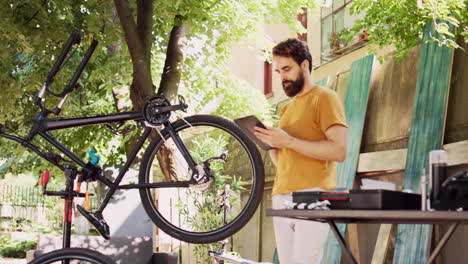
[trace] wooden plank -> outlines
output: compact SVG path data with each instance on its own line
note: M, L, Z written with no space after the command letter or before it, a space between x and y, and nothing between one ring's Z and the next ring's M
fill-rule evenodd
M397 170L404 169L406 160L407 153L407 149L398 149L396 150L383 151L364 153L360 154L359 159L357 172L361 172L383 171L390 170ZM457 165L468 164L468 139L463 141L457 142L443 145L443 149L447 151L448 157L448 165L451 166Z
M390 244L390 237L392 229L393 227L397 225L391 224L382 224L380 227L377 240L374 251L371 264L383 264L387 258L389 246Z
M374 61L374 55L369 55L352 63L350 75L346 94L344 102L348 127L347 133L348 139L348 146L346 160L342 163L338 163L337 170L337 187L343 187L347 189L351 189L354 181L360 149L366 111ZM337 241L333 236L332 232L329 232L322 260L322 263L330 264L334 263L339 264L341 257L341 249ZM346 225L338 225L338 228L343 235L346 229Z
M260 249L261 257L258 261L267 262L272 262L275 253L276 247L275 243L271 243L275 240L275 236L273 230L274 230L273 221L273 217L265 217L265 213L267 208L272 208L272 200L271 189L269 189L264 191L262 201L259 209L257 209L261 211L261 224L260 222L261 236L260 242L261 244Z
M238 232L234 234L233 238L232 251L241 253L242 258L259 261L261 257L261 250L262 214L262 208L260 207L246 225ZM242 201L244 204L249 193L242 193Z
M444 142L457 142L468 138L468 117L466 108L466 104L468 101L468 91L467 87L468 81L468 51L468 43L464 43L464 41L459 41L459 45L463 48L454 50L454 57L452 67L452 76L449 101L447 113L446 130L445 128Z
M355 259L360 263L361 263L360 249L359 241L358 226L357 224L348 224L347 228L348 242L350 250L352 253Z
M434 252L436 249L439 243L443 237L445 233L443 232L442 227L441 225L434 225L433 228L432 235L432 239L430 252ZM434 264L443 264L443 256L444 254L443 249L438 256L435 259L433 263Z
M395 150L384 151L364 153L360 154L359 159L357 172L361 172L381 171L392 170L398 170L404 168L406 159L407 149L399 149Z
M455 165L468 164L468 140L464 140L466 141L462 141L448 144L444 145L444 149L447 151L448 159L448 165L451 166Z
M346 94L347 89L350 76L350 70L339 73L338 76L337 74L335 85L334 84L334 89L338 94L340 98L344 101Z
M426 42L432 37L437 37L437 33L434 29L433 23L428 23L425 27L423 41L420 54L418 68L418 78L416 88L416 94L412 116L411 127L405 171L404 188L408 188L419 193L420 187L420 177L423 167L428 171L428 151L442 148L445 120L446 118L448 95L449 90L453 55L453 49L445 47L439 47L435 42ZM398 264L403 264L424 263L427 261L432 225L399 225L398 230L393 263Z
M411 49L404 60L394 57L383 63L378 63L374 69L375 75L375 80L370 88L368 108L367 112L364 136L362 144L361 151L366 152L372 152L407 148L413 108L417 78L417 70L420 47L418 46Z

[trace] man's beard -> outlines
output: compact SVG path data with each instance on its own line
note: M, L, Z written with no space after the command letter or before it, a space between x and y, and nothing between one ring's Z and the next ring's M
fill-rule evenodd
M298 77L295 81L287 80L282 81L283 90L288 97L293 97L301 91L304 85L304 78L302 72L301 72ZM285 85L289 83L289 85L287 86Z

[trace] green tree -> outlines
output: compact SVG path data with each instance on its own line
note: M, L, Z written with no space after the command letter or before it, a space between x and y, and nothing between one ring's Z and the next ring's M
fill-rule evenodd
M125 0L106 1L90 0L85 1L33 0L3 0L0 12L2 41L0 41L0 79L2 86L0 122L21 135L25 135L38 110L33 101L66 38L73 29L79 29L85 37L82 43L89 44L92 38L98 39L100 43L75 92L70 97L61 116L78 116L108 113L141 108L146 98L157 93L172 99L178 92L189 98L189 105L195 105L194 113L211 108L211 112L231 117L235 117L248 113L265 114L266 102L258 103L259 95L252 96L245 83L235 79L224 67L231 43L246 39L253 39L260 25L267 22L287 22L295 29L300 28L294 17L305 7L314 7L314 2L303 0L288 1L284 0L257 1L243 0L236 1L222 0L172 0L166 1L144 0L131 1ZM72 129L53 134L73 151L82 156L93 146L112 163L118 163L125 155L120 145L133 135L118 139L116 144L109 146L108 142L115 136L109 131L95 126ZM13 173L47 166L34 154L30 154L15 143L1 140L2 156L6 160L1 168ZM60 91L81 59L87 45L80 45L56 78L52 90ZM47 97L46 102L51 109L58 102L55 98Z
M439 36L433 36L432 41L435 41L442 45L454 48L461 48L457 42L468 42L468 9L466 0L444 0L446 1L435 0L353 0L350 10L352 14L365 13L364 18L356 21L356 25L350 30L355 34L359 33L365 30L369 33L368 39L371 48L371 52L376 52L377 48L390 45L394 46L397 52L397 56L402 57L413 47L422 40L422 34L424 26L428 23L434 23Z

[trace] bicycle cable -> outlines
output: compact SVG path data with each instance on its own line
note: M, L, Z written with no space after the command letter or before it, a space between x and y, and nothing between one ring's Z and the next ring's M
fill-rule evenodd
M182 115L178 118L184 121L188 126L192 128L193 126L187 121L183 115Z
M35 140L36 147L37 146L41 148L46 150L40 150L46 155L53 155L54 159L56 159L57 163L61 162L65 163L69 165L73 165L75 164L73 161L66 159L60 155L52 151L48 146L43 143L39 141Z

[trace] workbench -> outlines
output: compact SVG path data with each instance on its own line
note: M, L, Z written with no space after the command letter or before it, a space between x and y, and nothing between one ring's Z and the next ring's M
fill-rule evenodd
M449 228L438 243L428 259L428 264L433 263L440 252L456 229L461 224L468 224L468 212L444 211L394 210L291 210L276 210L270 209L265 212L267 216L283 217L310 220L328 223L345 254L349 259L351 263L358 263L352 254L343 236L338 230L336 223L376 224L450 224Z

